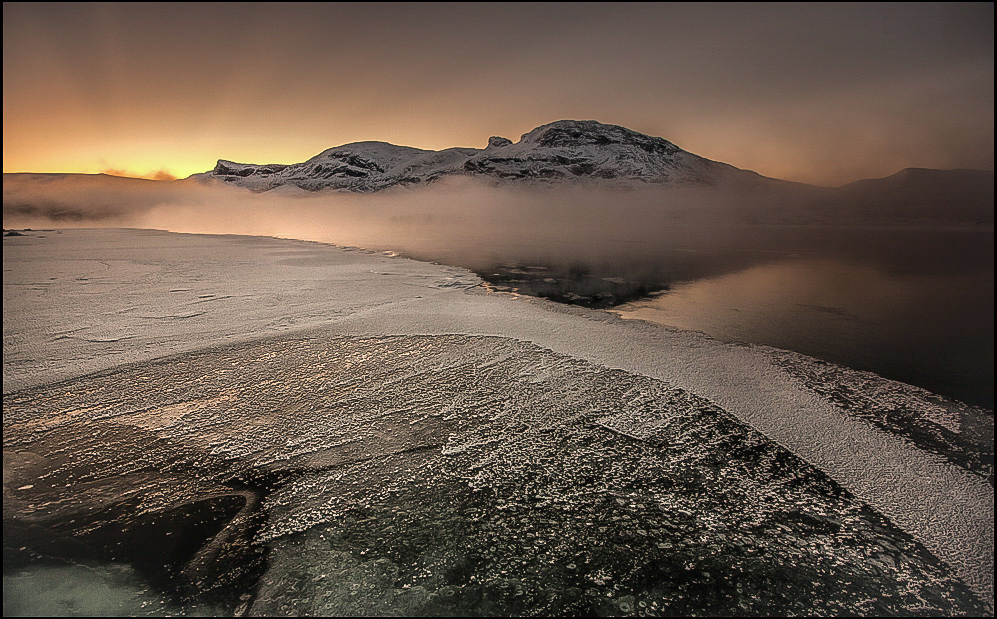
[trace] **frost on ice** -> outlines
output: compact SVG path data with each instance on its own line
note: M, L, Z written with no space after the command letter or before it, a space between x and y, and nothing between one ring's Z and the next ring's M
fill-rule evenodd
M5 543L47 530L45 538L11 554L14 561L60 549L88 561L137 560L143 539L174 549L153 572L173 584L186 604L216 602L249 614L805 614L982 613L988 608L922 546L825 475L710 402L665 382L605 368L509 338L476 336L330 337L315 333L207 349L4 396ZM193 548L165 544L180 530L178 523L196 524Z

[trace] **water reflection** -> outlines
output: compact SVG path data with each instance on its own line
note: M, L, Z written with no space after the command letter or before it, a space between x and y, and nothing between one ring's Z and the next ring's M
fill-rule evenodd
M915 269L898 270L850 258L790 258L709 278L674 284L671 289L650 299L633 302L616 308L621 316L702 332L720 339L758 343L784 348L921 386L980 405L993 408L993 272L946 272Z

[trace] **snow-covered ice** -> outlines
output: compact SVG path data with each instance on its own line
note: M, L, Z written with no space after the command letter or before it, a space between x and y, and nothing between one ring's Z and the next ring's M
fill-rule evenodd
M961 428L952 402L863 373L829 372L807 357L763 347L738 345L542 300L486 292L469 271L319 244L262 238L181 235L145 230L66 230L4 238L4 537L43 527L82 539L105 539L108 521L212 513L220 528L177 570L194 583L261 546L271 549L268 561L223 572L233 582L260 575L260 588L248 611L259 614L388 612L584 613L775 613L993 612L993 490L984 472L873 419L881 402L952 432ZM870 398L840 397L855 380Z

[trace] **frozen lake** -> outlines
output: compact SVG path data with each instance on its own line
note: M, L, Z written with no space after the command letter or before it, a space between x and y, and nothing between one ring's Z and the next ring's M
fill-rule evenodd
M82 614L115 608L133 614L723 614L992 612L993 569L992 415L919 389L773 348L735 344L535 299L486 293L469 271L305 242L126 230L65 230L4 238L4 614L55 608Z

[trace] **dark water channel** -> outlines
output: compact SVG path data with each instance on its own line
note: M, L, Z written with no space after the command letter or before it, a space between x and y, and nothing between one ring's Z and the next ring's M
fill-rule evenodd
M39 526L20 526L4 523L4 616L47 614L58 616L213 615L222 610L238 607L240 592L249 590L262 572L264 558L259 549L251 549L245 539L241 556L218 552L220 545L234 542L224 531L247 505L243 496L234 494L203 497L172 509L145 515L137 501L125 501L94 514ZM221 562L240 561L237 569L223 567Z
M615 307L623 316L706 333L719 339L776 346L911 384L991 410L994 405L994 273L992 229L939 229L894 227L746 226L735 232L726 231L722 242L704 243L701 229L675 230L657 246L608 241L597 248L547 246L547 256L536 255L533 262L517 260L515 248L505 248L505 263L471 266L496 289L546 297L555 301L599 308ZM463 260L460 250L452 258Z

